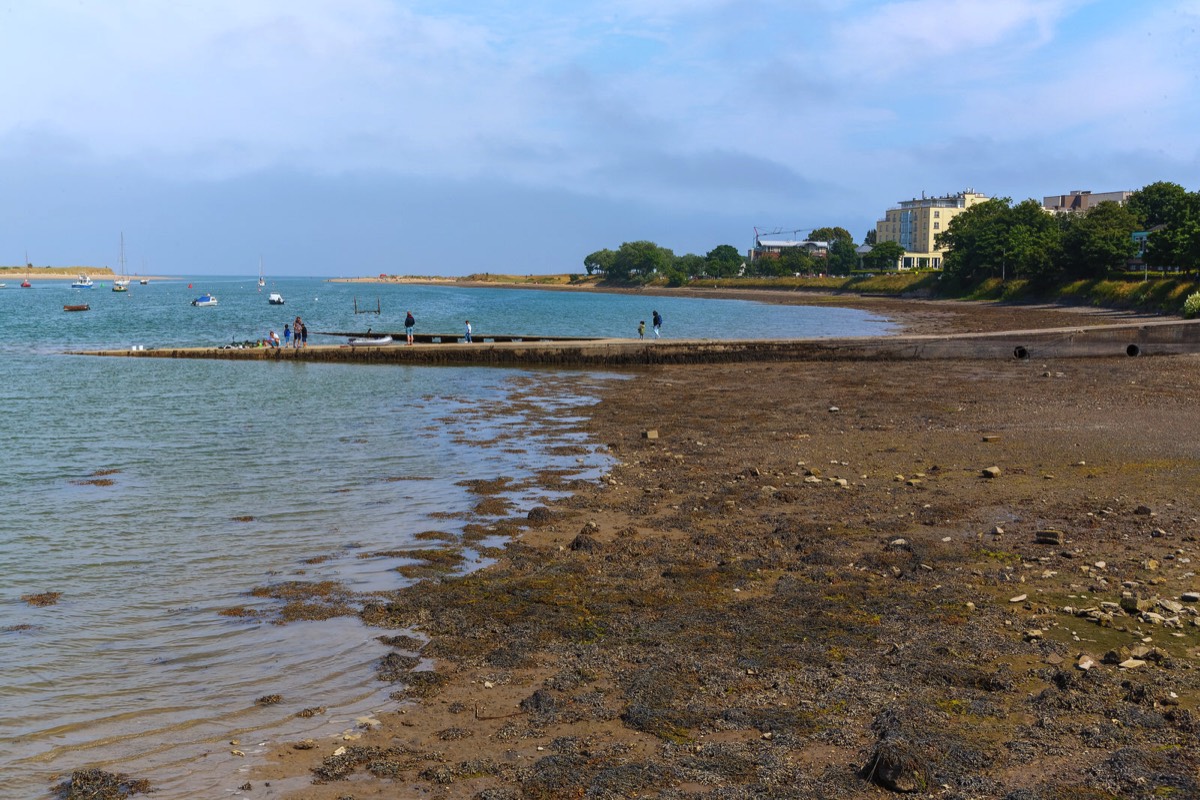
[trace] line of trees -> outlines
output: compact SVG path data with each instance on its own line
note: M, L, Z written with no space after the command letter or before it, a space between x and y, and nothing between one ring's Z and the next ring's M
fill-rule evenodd
M975 205L953 218L945 231L937 236L937 246L946 251L941 267L948 278L966 287L990 278L1021 278L1049 284L1071 280L1103 277L1112 271L1126 268L1138 257L1149 268L1200 272L1200 192L1189 192L1177 183L1155 182L1134 192L1124 205L1105 201L1083 213L1049 214L1033 198L1014 204L1010 198L994 198ZM860 258L850 232L838 226L811 230L808 239L830 243L823 259L800 247L786 248L778 257L746 258L732 245L721 244L705 255L675 255L673 251L646 240L624 243L617 249L601 249L584 257L586 273L621 282L644 282L664 277L670 285L681 285L694 277L768 277L817 274L847 275L857 268L878 272L893 269L905 251L895 242L875 242L874 231L869 232L865 241L874 247ZM1132 234L1146 230L1145 246L1140 249Z
M608 279L625 282L645 282L657 277L665 277L670 285L680 285L692 277L785 276L822 273L847 275L859 265L853 237L846 229L839 227L816 228L809 233L808 240L830 242L827 257L823 258L812 255L803 248L788 248L777 258L760 258L750 261L731 245L721 244L703 256L692 254L677 256L669 249L645 240L624 243L616 250L604 249L593 252L584 258L584 267L589 275L602 275ZM902 251L897 251L890 260L893 265Z
M1200 268L1200 193L1191 193L1176 183L1156 182L1134 192L1124 205L1105 201L1083 213L1049 214L1032 198L1015 204L1008 198L994 198L975 205L955 217L937 239L938 246L947 250L942 263L946 276L965 286L990 278L1021 278L1043 283L1103 277L1111 271L1126 268L1140 253L1132 234L1139 231L1149 231L1142 259L1147 267L1188 271Z

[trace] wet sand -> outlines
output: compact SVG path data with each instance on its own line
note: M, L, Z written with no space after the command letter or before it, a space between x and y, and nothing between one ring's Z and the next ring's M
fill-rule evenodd
M243 784L246 797L336 798L785 797L879 797L881 786L942 797L1082 798L1200 796L1200 684L1195 565L1199 522L1200 358L1165 357L1004 361L757 363L649 367L626 371L624 382L556 376L552 392L575 383L601 397L580 422L543 420L601 443L618 463L601 482L544 473L541 484L572 495L536 508L506 508L497 495L504 481L474 484L480 500L467 534L507 533L511 541L488 568L449 578L432 560L425 581L366 601L361 616L396 647L379 672L404 704L344 738L283 744ZM837 303L897 315L916 334L1079 325L1081 310L838 298ZM1130 315L1089 312L1088 324Z

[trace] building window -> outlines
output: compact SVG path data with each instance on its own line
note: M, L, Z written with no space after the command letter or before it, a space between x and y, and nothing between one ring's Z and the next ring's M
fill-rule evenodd
M935 210L933 213L935 219L940 217L940 211Z
M934 230L936 230L940 229L940 222L934 222L933 225Z

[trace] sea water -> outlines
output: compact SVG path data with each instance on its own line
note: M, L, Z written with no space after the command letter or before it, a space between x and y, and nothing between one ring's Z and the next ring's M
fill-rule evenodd
M358 718L387 708L392 687L375 680L373 665L389 650L352 617L277 625L270 620L275 601L252 596L249 590L285 581L337 581L362 592L394 589L406 582L393 569L404 560L370 553L432 546L413 534L433 530L458 537L477 501L462 481L508 477L519 483L543 468L595 479L610 465L606 454L569 433L575 407L589 401L588 386L610 377L578 373L580 382L537 370L105 358L64 354L74 349L213 345L259 339L301 315L310 329L310 345L339 342L315 331L399 330L409 309L424 332L458 332L467 318L479 333L628 336L657 308L668 337L733 338L877 335L891 330L887 320L854 310L767 305L742 301L437 286L349 284L278 278L261 291L253 278L192 278L131 285L129 293L71 289L67 281L36 281L33 289L0 288L0 775L12 796L40 797L74 770L95 767L151 780L161 799L219 795L245 781L230 763L236 748L252 763L273 742L352 729ZM531 423L525 403L509 403L516 392L534 395L557 424ZM509 497L519 512L554 496L524 489ZM488 444L514 426L522 431L520 446ZM216 307L192 307L189 300L205 290L218 297ZM38 607L23 598L59 592L56 603ZM320 704L326 711L309 718L295 717L296 710ZM284 294L286 306L267 305L268 291ZM63 305L87 302L91 311L63 312ZM256 699L278 694L284 702L261 706ZM562 456L564 437L583 447ZM227 616L232 608L264 616Z

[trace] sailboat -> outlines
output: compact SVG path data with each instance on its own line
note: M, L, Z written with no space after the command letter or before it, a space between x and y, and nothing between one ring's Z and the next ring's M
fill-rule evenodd
M265 279L263 273L262 260L260 255L260 274L258 279L258 283L259 291L265 286Z
M114 292L127 292L130 281L126 275L125 270L125 261L123 237L122 231L120 242L119 276L113 282L111 289Z
M19 286L22 288L31 288L32 286L27 273L24 279ZM26 268L31 267L31 263L28 259L28 254L26 250L25 256Z

